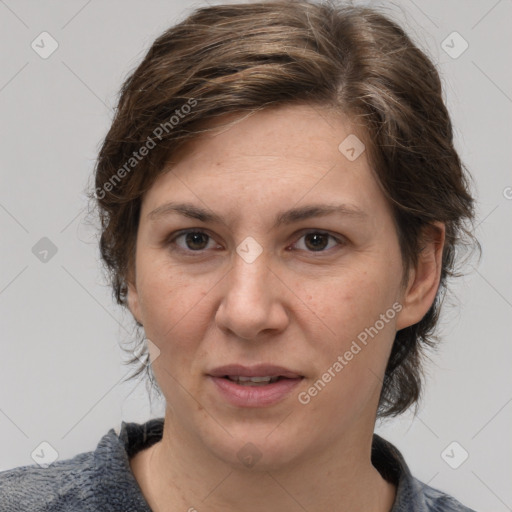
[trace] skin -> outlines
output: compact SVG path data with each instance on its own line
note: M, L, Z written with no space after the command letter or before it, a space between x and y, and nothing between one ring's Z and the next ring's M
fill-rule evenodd
M156 512L183 510L212 511L390 511L397 490L370 464L371 445L382 379L396 331L420 321L433 302L439 283L444 232L442 223L422 252L417 267L410 270L406 288L401 286L403 271L396 230L388 205L370 169L365 152L351 162L337 148L348 135L361 133L348 117L304 104L265 110L248 117L230 115L218 121L215 131L189 143L143 198L136 252L135 276L129 284L128 303L131 311L160 352L153 362L153 371L166 400L163 440L131 458L131 468L151 508ZM250 365L261 361L291 368L304 376L298 388L282 401L269 407L242 408L227 404L205 374L213 368L230 363ZM356 336L374 323L397 302L403 307L355 357L305 406L296 396L311 387L351 345ZM364 217L336 214L312 218L273 228L275 214L291 208L315 203L352 205L366 213ZM208 223L174 214L151 219L148 214L169 201L189 202L222 215L223 223ZM237 254L236 248L249 235L259 243L263 252L250 264ZM261 457L251 469L243 465L236 455L247 442L256 446ZM185 235L171 242L177 231L193 228L207 234L188 241ZM317 250L310 233L321 231L336 237L322 237Z

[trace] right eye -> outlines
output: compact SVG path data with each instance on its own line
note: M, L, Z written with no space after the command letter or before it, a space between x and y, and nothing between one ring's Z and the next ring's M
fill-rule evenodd
M209 240L213 242L213 238L205 232L197 229L190 229L188 230L181 231L175 236L174 236L169 240L168 245L173 245L177 246L180 252L195 253L200 253L207 248ZM183 239L183 243L177 243L179 239Z

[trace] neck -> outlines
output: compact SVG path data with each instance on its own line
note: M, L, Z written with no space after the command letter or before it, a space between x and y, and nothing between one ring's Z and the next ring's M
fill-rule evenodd
M330 444L323 450L317 448L278 467L270 467L255 465L251 468L242 468L224 461L213 454L167 413L165 421L162 440L146 451L146 456L139 473L142 477L141 487L153 512L170 512L175 510L221 512L227 512L243 510L249 512L275 512L285 510L293 512L318 512L328 510L339 512L356 512L361 511L390 512L395 496L395 487L384 480L371 463L371 444L373 431L343 436L336 444Z

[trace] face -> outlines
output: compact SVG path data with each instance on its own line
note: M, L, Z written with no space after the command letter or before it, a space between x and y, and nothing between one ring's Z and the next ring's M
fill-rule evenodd
M147 337L161 351L153 362L153 371L167 402L166 425L216 457L231 464L242 464L246 452L268 468L331 451L342 442L359 442L372 434L384 370L397 329L406 327L408 310L401 285L402 264L397 235L390 209L372 174L364 151L357 158L341 143L357 130L348 118L310 107L294 105L257 113L234 124L193 141L144 196L137 239L135 278L129 289L129 308L143 326Z

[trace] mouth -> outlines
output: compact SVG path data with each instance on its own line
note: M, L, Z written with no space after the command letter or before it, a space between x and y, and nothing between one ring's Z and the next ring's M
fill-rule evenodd
M264 386L278 381L287 377L280 376L263 376L247 377L235 375L227 375L223 377L231 381L243 386Z
M214 384L221 397L233 405L240 407L259 407L272 405L284 399L305 377L301 374L289 369L272 365L260 365L249 367L238 365L229 365L212 370L207 374Z
M243 385L263 385L275 382L281 379L298 379L304 377L300 373L285 367L267 364L260 364L252 366L245 366L237 364L232 364L216 368L207 373L210 377L225 378Z

